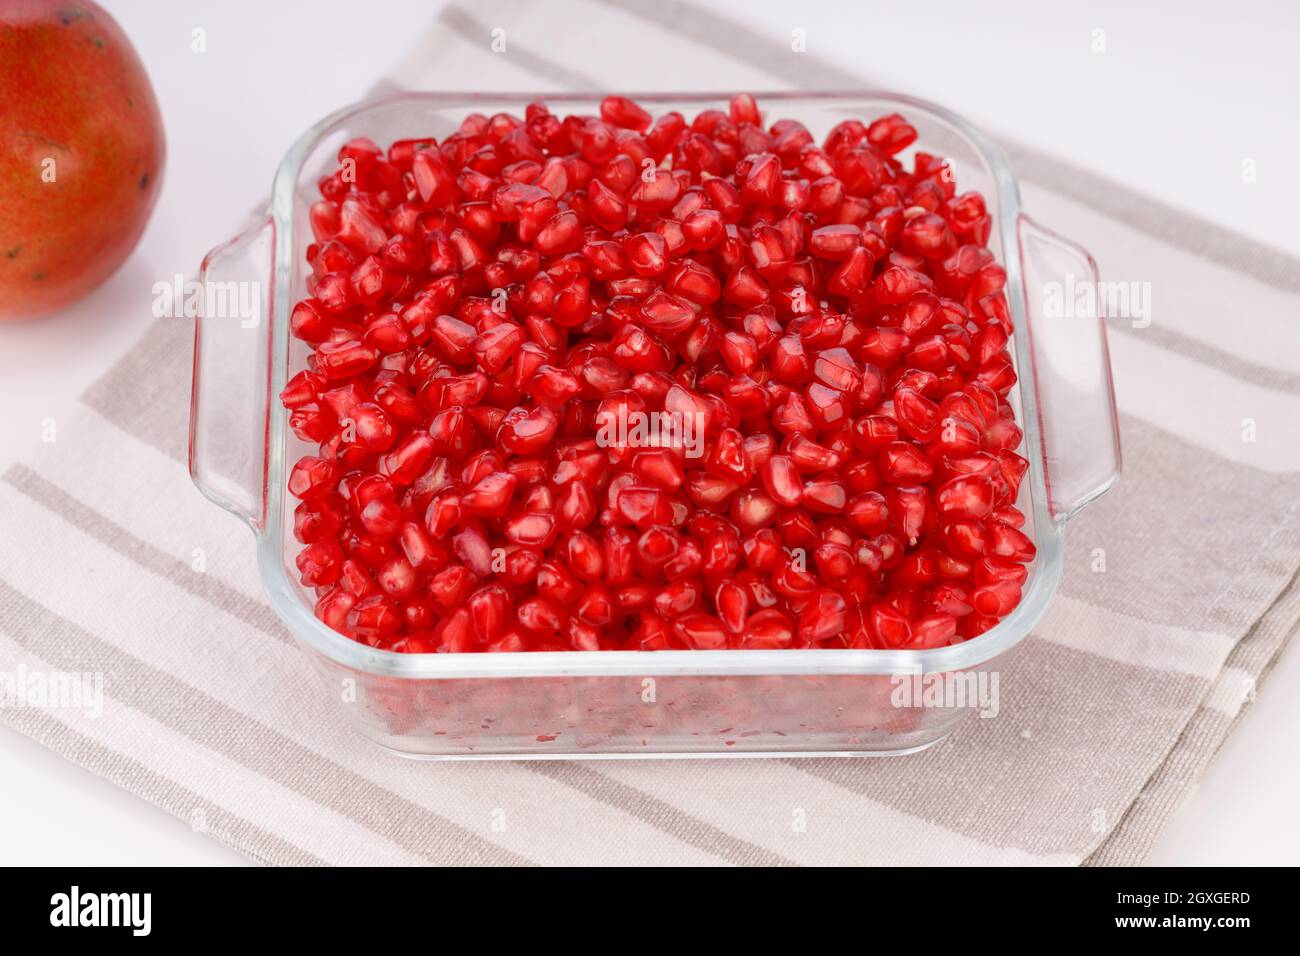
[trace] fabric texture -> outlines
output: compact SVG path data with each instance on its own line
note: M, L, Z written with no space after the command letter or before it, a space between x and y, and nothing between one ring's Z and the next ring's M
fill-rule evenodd
M1068 525L1065 580L1048 614L1002 672L1000 716L966 721L949 739L922 754L891 760L804 759L420 764L393 758L355 735L263 598L247 530L203 500L184 469L193 329L165 319L87 392L53 444L42 446L0 478L0 673L55 670L103 674L103 712L33 705L0 709L0 720L255 859L269 864L1137 864L1232 728L1300 619L1300 261L1049 157L1006 142L1030 214L1093 251L1104 277L1150 281L1155 307L1150 327L1109 320L1126 466L1122 483ZM701 8L662 0L579 0L562 7L500 1L448 7L377 89L564 89L849 89L871 82ZM505 29L506 53L491 51L492 29ZM1225 302L1236 333L1224 340Z

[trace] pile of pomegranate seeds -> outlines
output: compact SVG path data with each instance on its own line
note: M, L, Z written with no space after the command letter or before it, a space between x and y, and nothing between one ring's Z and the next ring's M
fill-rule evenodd
M1014 502L1027 465L1007 395L1017 379L1006 348L1011 327L1002 270L986 246L992 222L980 193L956 194L949 165L918 150L907 167L896 158L918 135L902 116L839 123L820 146L797 120L764 125L753 96L737 95L724 111L652 116L628 98L606 97L599 116L556 116L536 102L520 117L471 115L446 140L349 141L311 210L311 295L294 306L291 331L315 351L281 394L294 433L320 448L291 469L300 580L319 595L315 613L332 628L372 646L405 652L719 648L934 648L983 633L1016 606L1035 550Z

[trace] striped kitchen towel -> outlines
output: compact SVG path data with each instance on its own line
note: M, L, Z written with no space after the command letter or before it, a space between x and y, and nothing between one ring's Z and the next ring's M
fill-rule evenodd
M949 740L919 755L893 760L727 760L425 764L394 759L352 734L261 595L247 530L200 498L184 468L192 333L183 323L166 319L87 392L57 437L0 479L0 671L103 675L98 707L8 706L0 719L261 862L284 864L707 864L1136 863L1216 750L1300 620L1300 324L1300 262L1024 147L1006 144L1023 185L1026 208L1095 252L1105 277L1150 281L1156 308L1149 328L1112 320L1111 338L1126 455L1125 481L1070 525L1065 583L1045 620L1002 672L1000 716L966 722ZM560 7L501 1L449 7L380 88L581 88L846 89L869 82L713 14L673 0L579 0ZM1224 302L1232 302L1233 338L1220 336ZM506 52L490 50L495 28L506 30Z

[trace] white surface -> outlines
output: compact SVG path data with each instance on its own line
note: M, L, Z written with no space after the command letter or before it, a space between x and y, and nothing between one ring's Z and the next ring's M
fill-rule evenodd
M809 50L870 73L882 85L939 100L995 130L1106 173L1136 188L1294 252L1300 251L1293 183L1300 127L1291 121L1300 74L1291 42L1300 32L1300 8L1278 2L1272 11L1199 12L1199 4L1091 3L1088 12L1023 0L1002 6L997 17L972 4L857 4L850 24L847 6L745 1L737 14L782 37L798 26L808 31ZM52 319L0 328L0 465L39 437L45 419L54 418L148 326L152 283L193 271L206 250L227 237L267 190L275 164L302 127L359 96L435 13L438 4L318 1L310 5L219 0L101 0L129 33L154 81L167 127L168 155L162 198L142 244L125 267L90 298ZM0 861L16 864L232 864L242 857L7 728L0 731ZM1151 855L1151 863L1294 863L1300 859L1300 829L1293 810L1300 801L1300 651L1290 648L1251 709ZM1241 161L1255 159L1258 181L1242 183ZM1106 30L1107 53L1090 50L1095 28ZM190 50L195 28L206 30L206 53Z
M1018 0L993 4L945 1L917 5L894 0L857 0L852 4L790 3L785 0L746 0L738 17L772 35L789 38L793 29L805 29L808 54L830 59L881 86L940 102L985 128L1112 177L1142 191L1290 251L1300 253L1300 232L1294 224L1300 208L1289 185L1300 148L1300 124L1294 121L1300 74L1294 44L1300 33L1300 6L1288 0L1225 6L1201 0L1097 0L1071 5ZM1242 181L1243 160L1254 160L1256 182ZM721 12L737 2L703 0ZM1092 51L1096 37L1104 39L1104 52Z

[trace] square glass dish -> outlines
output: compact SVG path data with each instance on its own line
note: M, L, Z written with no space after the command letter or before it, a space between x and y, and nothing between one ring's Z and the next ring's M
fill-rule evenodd
M1037 551L1019 606L992 629L964 643L927 650L854 650L596 651L409 655L370 648L332 630L313 615L314 595L297 580L287 468L308 449L287 427L287 413L276 397L309 349L289 334L292 305L307 294L306 248L313 240L308 217L319 177L333 167L339 146L361 135L379 142L452 132L468 112L522 114L527 102L542 99L558 113L597 114L601 94L403 94L350 106L304 132L278 167L266 219L205 257L202 269L206 308L197 322L189 457L192 479L208 498L242 518L254 531L260 574L269 600L359 732L394 753L427 758L901 754L941 741L969 713L990 703L971 694L982 672L994 672L1043 615L1061 580L1064 529L1071 516L1110 487L1120 472L1120 449L1104 326L1096 313L1049 308L1054 295L1097 280L1095 264L1084 250L1030 221L1021 210L1017 183L1004 154L987 136L945 109L904 95L864 92L758 95L766 116L801 120L819 141L843 119L903 113L920 135L900 159L919 149L949 158L960 190L980 190L995 220L988 246L1007 273L1006 292L1015 327L1011 353L1020 380L1010 397L1025 435L1020 452L1031 463L1018 500ZM725 108L730 94L634 94L653 113ZM221 302L254 290L259 314L229 318ZM936 705L903 691L946 680L950 698Z

